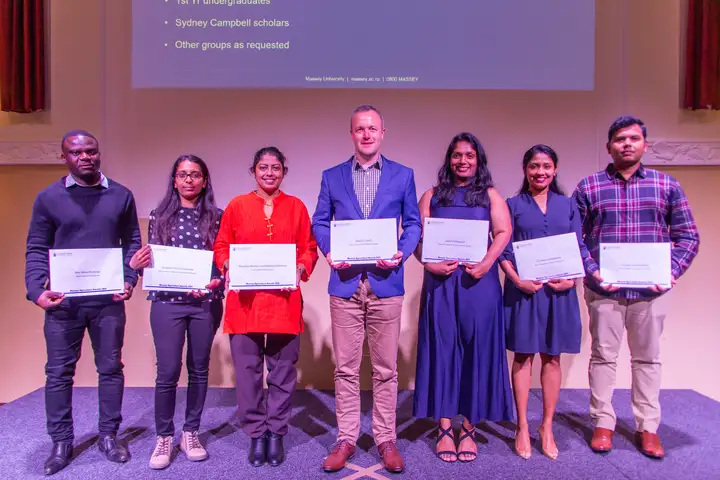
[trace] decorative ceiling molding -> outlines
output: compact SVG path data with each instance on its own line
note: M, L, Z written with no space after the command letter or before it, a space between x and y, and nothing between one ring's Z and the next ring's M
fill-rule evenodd
M649 142L648 150L643 159L643 163L650 165L671 165L688 166L711 165L720 165L720 141L683 141L661 140L662 141Z
M37 165L58 164L60 152L60 146L58 141L26 141L0 140L0 165Z

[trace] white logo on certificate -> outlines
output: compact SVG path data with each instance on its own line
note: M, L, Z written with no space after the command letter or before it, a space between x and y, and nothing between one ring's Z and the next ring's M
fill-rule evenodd
M50 290L63 294L67 297L74 297L120 293L124 293L124 274L123 253L121 248L94 248L90 249L49 249Z
M513 251L520 279L545 282L556 279L570 279L583 277L585 273L576 233L568 233L520 241L512 243Z
M395 217L378 219L331 221L331 244L330 252L333 263L346 262L352 264L374 264L379 260L391 260L398 250L397 245L398 230Z
M213 251L157 245L150 245L152 253L151 266L144 269L143 274L143 289L150 291L168 291L185 292L205 290L211 279L213 255Z
M489 222L484 220L440 218L426 217L424 221L422 251L422 262L439 262L449 260L454 260L467 263L478 263L482 261L488 250Z
M600 275L603 279L604 284L610 284L627 288L647 288L656 285L671 289L671 243L600 243Z
M295 244L234 244L230 246L229 271L229 290L255 290L272 289L295 288L297 280L297 248Z

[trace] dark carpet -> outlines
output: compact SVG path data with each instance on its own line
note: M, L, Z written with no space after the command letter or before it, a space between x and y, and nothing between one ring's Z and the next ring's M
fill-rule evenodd
M333 474L324 474L320 466L336 435L333 392L323 391L299 391L296 396L290 432L286 439L287 461L279 467L250 467L246 460L249 440L234 424L234 389L210 389L200 435L210 454L210 459L198 463L190 462L176 448L173 463L163 471L152 471L147 465L155 442L153 422L153 390L149 388L126 388L121 437L129 442L132 459L122 466L108 462L96 448L97 397L95 388L75 388L74 409L76 439L75 457L70 465L52 478L63 479L178 479L283 478L292 479L387 478L448 479L464 477L490 479L629 479L636 480L691 479L720 479L720 403L690 390L664 390L661 394L663 421L659 432L668 456L662 461L649 459L640 454L633 442L634 423L632 419L629 390L617 390L613 401L619 416L614 450L606 456L596 455L587 447L592 430L588 413L588 390L562 390L554 430L560 454L555 462L541 454L535 433L533 457L524 461L513 452L514 424L483 423L477 427L479 456L475 462L446 464L434 456L435 423L412 417L412 391L401 391L398 402L398 444L407 464L403 474L391 474L382 469L370 432L371 395L363 391L362 405L363 419L358 453L348 468ZM39 389L0 408L0 478L7 480L42 478L42 466L51 446L45 427L43 390ZM530 400L530 424L532 433L536 431L542 412L541 391L533 391ZM176 413L176 430L181 430L185 390L180 388Z

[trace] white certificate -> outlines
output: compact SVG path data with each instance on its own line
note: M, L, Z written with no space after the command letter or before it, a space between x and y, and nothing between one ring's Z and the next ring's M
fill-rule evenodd
M396 219L391 218L377 219L331 221L331 245L330 252L333 263L346 262L352 264L374 264L379 260L391 260L398 250L397 245L397 238L398 232Z
M580 252L577 235L573 233L564 234L544 237L512 243L513 251L520 279L545 282L555 279L571 279L586 276Z
M484 220L437 218L426 217L424 221L422 252L422 262L437 262L449 260L456 260L460 262L475 263L481 262L487 253L488 245L489 222Z
M195 290L205 290L211 279L213 255L212 251L157 245L151 245L151 266L144 269L143 274L143 289L151 291L166 291L187 292Z
M600 243L600 274L605 284L610 284L627 288L646 288L656 285L671 288L671 243Z
M120 293L124 293L124 276L123 253L121 248L95 248L91 249L49 249L50 290L61 293L68 297L74 297Z
M296 287L297 271L296 244L291 244L230 244L229 273L230 290L255 290L292 288Z

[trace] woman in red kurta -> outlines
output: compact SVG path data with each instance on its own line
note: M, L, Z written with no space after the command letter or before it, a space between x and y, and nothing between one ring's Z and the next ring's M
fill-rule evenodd
M227 292L224 332L230 334L230 343L236 374L236 390L241 428L252 438L248 461L255 466L266 464L279 465L285 458L282 439L288 430L293 395L297 381L296 365L299 355L299 335L303 330L301 282L308 280L318 259L317 244L312 234L309 214L302 201L281 191L280 186L287 171L284 155L275 147L266 147L256 153L250 172L256 179L258 186L256 190L233 199L225 209L214 247L216 265L228 276L229 249L231 244L258 244L262 243L295 244L297 255L297 288L289 290L245 290ZM267 363L268 399L263 402L263 367Z

